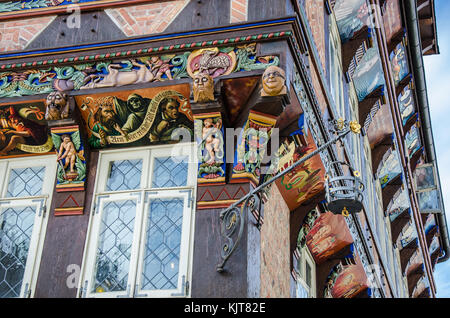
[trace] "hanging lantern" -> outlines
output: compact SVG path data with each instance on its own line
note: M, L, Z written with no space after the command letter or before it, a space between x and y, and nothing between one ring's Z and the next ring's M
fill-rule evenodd
M336 161L329 164L327 168L327 173L325 180L326 199L328 203L328 209L334 214L341 214L347 217L351 214L357 213L361 211L363 207L362 200L363 202L363 197L364 185L359 177L360 177L360 173L352 168L351 166L346 163L340 161ZM342 174L335 176L334 170Z

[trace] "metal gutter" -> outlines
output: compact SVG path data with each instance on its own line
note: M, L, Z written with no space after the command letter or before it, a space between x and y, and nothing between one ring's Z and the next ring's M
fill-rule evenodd
M445 215L445 208L442 196L442 192L435 148L431 124L431 120L425 73L423 59L418 16L416 8L417 4L416 0L405 0L404 4L406 16L407 28L410 32L408 32L408 39L413 69L415 89L419 105L419 109L421 121L428 161L436 166L437 178L437 184L440 191L440 201L442 208L442 213L437 214L442 244L445 255L438 259L439 263L447 261L450 257L450 247L447 221Z

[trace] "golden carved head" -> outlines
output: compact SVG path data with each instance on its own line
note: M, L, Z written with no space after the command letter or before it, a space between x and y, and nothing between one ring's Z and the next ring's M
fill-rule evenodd
M261 92L261 96L276 96L286 94L286 76L284 70L276 66L269 66L265 71L262 76L262 82L263 88Z

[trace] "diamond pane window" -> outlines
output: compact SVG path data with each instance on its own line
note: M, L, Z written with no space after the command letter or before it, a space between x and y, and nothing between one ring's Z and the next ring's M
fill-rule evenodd
M4 298L19 297L25 270L34 222L35 210L30 207L16 207L7 209L0 214L0 298Z
M157 157L154 161L153 178L152 187L156 188L177 187L184 186L187 184L188 164L188 157L176 157L175 160L170 157Z
M179 198L159 200L161 199L152 200L148 217L148 226L146 236L146 241L144 261L144 267L142 275L143 284L142 289L150 290L161 289L176 289L178 281L179 262L184 202Z
M7 197L26 197L37 196L41 194L44 179L45 171L45 167L32 167L28 168L16 169L11 169L8 187L7 192Z
M131 248L133 240L133 231L136 209L136 202L129 200L106 203L104 208L97 254L95 280L93 287L93 292L100 292L122 291L126 290L128 278L131 253Z
M125 160L121 161L113 161L111 164L110 172L106 187L106 191L111 191L132 190L140 188L140 184L142 171L142 160Z
M79 292L82 297L158 297L187 296L185 287L189 274L189 254L191 235L191 221L194 198L196 164L192 158L194 151L192 144L141 148L128 151L106 151L100 153L98 165L98 176L93 201L93 208L83 269L80 279L82 283ZM176 156L173 151L180 150Z

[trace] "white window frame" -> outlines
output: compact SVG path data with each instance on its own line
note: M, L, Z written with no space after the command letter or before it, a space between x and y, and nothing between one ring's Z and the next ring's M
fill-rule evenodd
M316 265L314 260L307 246L302 248L298 249L300 256L297 262L301 263L301 273L296 268L296 294L299 283L304 289L308 291L309 298L317 298L316 287ZM308 286L306 280L306 262L311 269L311 286Z
M10 208L27 206L34 207L36 211L33 226L24 274L19 298L30 298L34 297L41 260L49 216L51 203L56 179L56 155L47 155L45 156L37 156L22 158L18 158L4 159L0 160L0 180L3 180L0 184L0 216L2 210ZM45 172L40 195L23 197L6 197L12 169L34 168L32 167L45 167Z
M102 298L125 297L191 297L186 291L185 284L191 280L194 224L193 219L195 208L196 187L198 163L196 153L195 143L184 143L182 144L131 148L124 150L109 150L101 151L99 156L97 173L91 210L91 219L88 226L88 232L85 244L81 273L78 289L77 297ZM179 197L184 201L184 205L180 254L180 259L177 289L165 290L140 290L142 274L146 224L148 217L149 204L153 198L166 198L168 197ZM90 292L93 288L99 234L102 217L102 207L106 202L128 200L136 200L136 211L133 230L133 241L128 276L127 291L96 293ZM189 160L186 186L171 188L152 188L152 173L155 157L188 156ZM107 179L109 172L110 163L114 161L129 160L142 159L142 170L140 187L136 190L114 191L105 191Z

